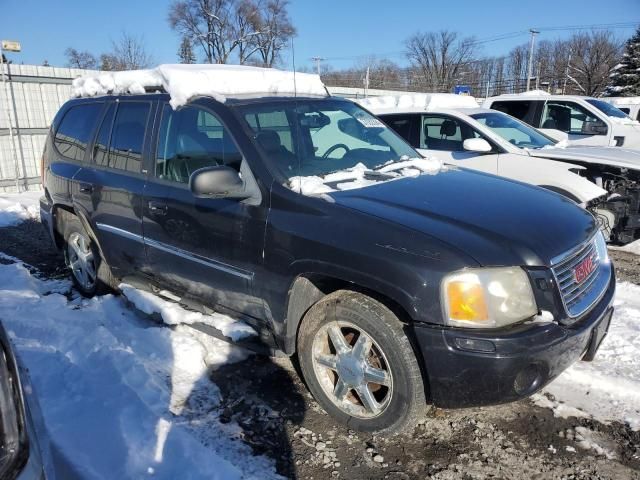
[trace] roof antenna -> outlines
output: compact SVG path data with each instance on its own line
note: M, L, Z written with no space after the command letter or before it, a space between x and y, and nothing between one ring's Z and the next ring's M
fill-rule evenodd
M293 68L293 72L294 92L294 97L297 97L296 73L295 56L295 51L294 47L293 36L290 40L291 42L292 60Z

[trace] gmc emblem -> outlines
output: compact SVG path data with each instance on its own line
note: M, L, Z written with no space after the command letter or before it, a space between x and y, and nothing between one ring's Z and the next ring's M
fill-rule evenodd
M574 275L575 281L579 284L583 282L595 268L595 265L591 256L589 256L577 265L574 270Z

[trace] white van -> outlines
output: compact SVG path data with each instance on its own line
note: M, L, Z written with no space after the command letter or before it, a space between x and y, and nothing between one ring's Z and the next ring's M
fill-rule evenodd
M637 97L610 97L602 98L602 100L614 106L625 113L633 120L640 121L640 97L636 96Z
M640 150L640 122L633 120L617 108L603 100L590 97L562 95L544 95L539 92L528 92L521 94L503 95L489 98L483 103L483 107L501 111L521 120L560 140L557 131L564 132L572 144L583 146L614 146Z

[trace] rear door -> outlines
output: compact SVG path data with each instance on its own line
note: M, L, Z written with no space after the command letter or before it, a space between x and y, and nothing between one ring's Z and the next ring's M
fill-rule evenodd
M190 294L211 305L218 305L255 317L262 317L262 303L252 295L252 284L255 268L262 263L263 241L267 210L267 195L248 201L223 198L196 198L189 188L189 179L193 172L206 166L225 165L241 171L245 182L251 174L240 150L222 119L221 111L192 105L173 110L166 102L162 107L153 164L144 192L143 213L143 226L148 262L148 273L179 295Z
M142 197L145 180L142 166L145 150L148 146L147 133L151 128L153 102L149 100L132 100L109 101L102 117L90 154L92 159L91 168L85 169L79 181L83 191L83 207L87 213L95 230L105 258L116 276L125 276L143 267L145 259L142 231Z
M472 138L484 138L482 135L465 122L451 115L439 114L423 114L421 121L420 136L418 148L420 152L427 156L439 158L444 162L493 174L497 174L497 162L498 156L497 152L481 153L465 151L463 147L464 140Z

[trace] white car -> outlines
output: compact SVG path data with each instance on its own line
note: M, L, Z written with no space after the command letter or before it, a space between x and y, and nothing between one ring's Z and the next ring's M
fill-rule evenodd
M633 120L640 121L640 97L636 96L637 97L604 97L600 99L614 106L629 116Z
M502 176L540 186L564 195L589 208L598 218L604 231L612 241L627 243L640 237L640 152L623 149L587 147L565 147L521 121L497 111L479 108L473 98L446 94L390 96L359 100L360 104L381 118L424 155L439 158L444 162Z
M616 107L600 99L581 96L549 95L542 92L528 92L523 94L503 95L484 100L483 107L501 111L521 120L547 133L555 139L559 139L555 132L562 131L573 144L584 146L611 146L635 149L640 149L640 122L632 119Z

